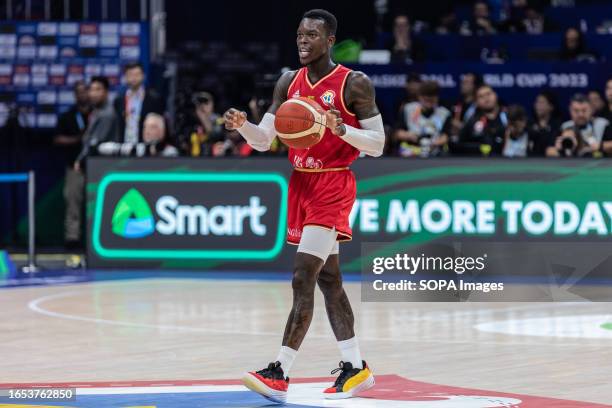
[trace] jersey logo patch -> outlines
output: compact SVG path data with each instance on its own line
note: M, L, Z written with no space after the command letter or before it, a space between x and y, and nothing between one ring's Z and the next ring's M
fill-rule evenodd
M292 98L296 98L300 97L300 90L298 90L300 89L296 90L292 96Z
M336 95L334 91L332 90L326 90L320 97L324 104L328 105L332 105L334 104L334 100Z

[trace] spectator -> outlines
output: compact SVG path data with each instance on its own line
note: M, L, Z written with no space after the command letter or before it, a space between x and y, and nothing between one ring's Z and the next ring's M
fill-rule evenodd
M107 142L101 143L98 147L98 152L103 155L110 156L114 155L142 157L147 156L178 157L178 150L169 143L169 136L166 123L164 117L156 113L149 113L144 120L142 142L135 143L129 142Z
M587 96L593 112L593 116L602 117L607 118L607 112L606 103L601 93L597 90L592 89L588 91Z
M105 142L110 141L121 142L119 118L108 100L109 88L109 82L107 78L103 76L93 76L90 82L88 94L90 103L93 109L89 117L89 122L86 130L83 136L83 147L74 164L74 169L81 172L83 162L91 153L92 149L96 149L99 144Z
M143 142L148 148L149 154L153 156L174 157L178 156L179 153L176 147L169 143L170 138L167 124L163 116L155 113L149 113L145 118L143 126Z
M142 140L142 131L145 117L151 112L163 114L161 99L155 91L150 89L145 89L144 82L145 78L143 66L138 63L127 64L124 70L125 81L128 88L115 99L114 106L120 120L120 131L123 136L123 141L129 143L137 143Z
M405 105L393 136L399 144L399 154L404 157L419 156L423 157L438 156L444 153L447 145L451 126L451 114L449 110L439 104L439 84L434 81L426 81L421 84L419 92L418 102L413 102Z
M526 157L532 154L533 148L533 142L530 138L527 129L527 115L524 108L519 105L512 105L508 107L506 112L508 123L506 130L502 156L511 158L518 157Z
M498 101L497 95L490 85L482 85L476 89L476 96L477 112L466 122L459 135L459 140L451 146L453 152L458 154L467 155L481 155L479 156L501 155L504 144L507 124L507 119L506 114L502 111Z
M536 97L534 104L534 117L529 126L529 130L530 136L533 141L533 156L545 156L547 146L554 145L555 139L559 133L561 122L557 110L556 100L553 94L547 91L542 91Z
M563 61L588 62L597 62L598 56L593 52L588 50L582 33L576 28L568 28L565 33L560 55L560 59Z
M495 25L491 19L490 15L489 4L485 1L479 0L474 3L473 10L473 15L471 19L463 22L460 29L460 33L464 35L486 35L495 34L497 31Z
M192 95L191 101L194 105L194 111L184 127L180 132L180 147L189 153L191 157L208 156L213 155L212 146L219 141L223 142L226 138L225 132L223 126L223 118L214 111L214 98L209 92L199 92Z
M556 31L557 27L552 21L545 17L541 6L534 4L527 4L522 22L526 33L536 35Z
M612 78L609 78L606 83L605 89L606 107L606 113L602 116L610 120L612 120Z
M526 14L527 2L526 0L513 0L508 11L506 12L507 18L500 22L497 27L500 32L510 33L519 32L525 32L526 28L524 22L524 18Z
M476 89L482 84L482 80L481 76L475 73L467 73L462 75L460 85L460 99L453 107L453 119L452 134L454 135L458 134L464 124L476 111L475 94Z
M71 249L77 248L80 244L81 240L84 193L84 178L82 173L74 170L73 165L82 147L82 140L87 125L90 108L87 85L81 81L74 83L75 104L59 117L54 139L54 143L63 149L66 162L65 180L63 193L65 204L64 237L66 248Z
M390 48L391 54L391 63L410 64L423 61L425 56L424 48L422 44L412 36L410 22L407 16L403 15L399 15L394 18L393 31L394 41Z
M564 122L561 126L561 133L554 142L554 145L549 146L546 151L547 156L552 157L556 157L560 156L567 157L575 156L582 157L596 157L601 156L602 141L609 125L609 121L604 118L594 117L592 108L586 96L581 94L577 94L572 99L570 103L570 112L571 120Z
M435 30L436 33L440 35L450 34L459 32L459 26L456 14L454 10L455 9L451 9L441 15L439 22Z

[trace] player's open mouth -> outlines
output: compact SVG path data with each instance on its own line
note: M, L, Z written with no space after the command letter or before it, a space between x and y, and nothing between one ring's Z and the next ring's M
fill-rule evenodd
M306 58L310 55L310 51L309 50L301 49L300 48L299 53L300 58Z

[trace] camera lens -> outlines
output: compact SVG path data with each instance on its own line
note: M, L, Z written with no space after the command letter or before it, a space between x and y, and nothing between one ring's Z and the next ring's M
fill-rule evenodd
M562 148L565 149L573 149L574 147L574 142L571 138L567 137L562 140Z

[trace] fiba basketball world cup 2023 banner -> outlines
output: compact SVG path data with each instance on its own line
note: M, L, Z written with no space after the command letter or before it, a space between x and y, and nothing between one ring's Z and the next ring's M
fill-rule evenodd
M353 241L341 245L343 271L348 273L361 271L369 281L390 279L389 267L382 273L373 273L375 259L400 258L406 262L419 262L417 277L434 274L468 275L577 280L611 278L612 262L609 255L612 230L612 163L604 160L484 160L463 159L411 160L387 158L357 160L352 167L358 181L358 196L351 215ZM143 267L290 271L296 248L285 243L288 182L292 170L286 159L255 158L235 160L129 160L91 159L88 170L88 253L90 265L98 267ZM474 259L464 265L460 264L460 258ZM398 274L397 262L392 269Z

